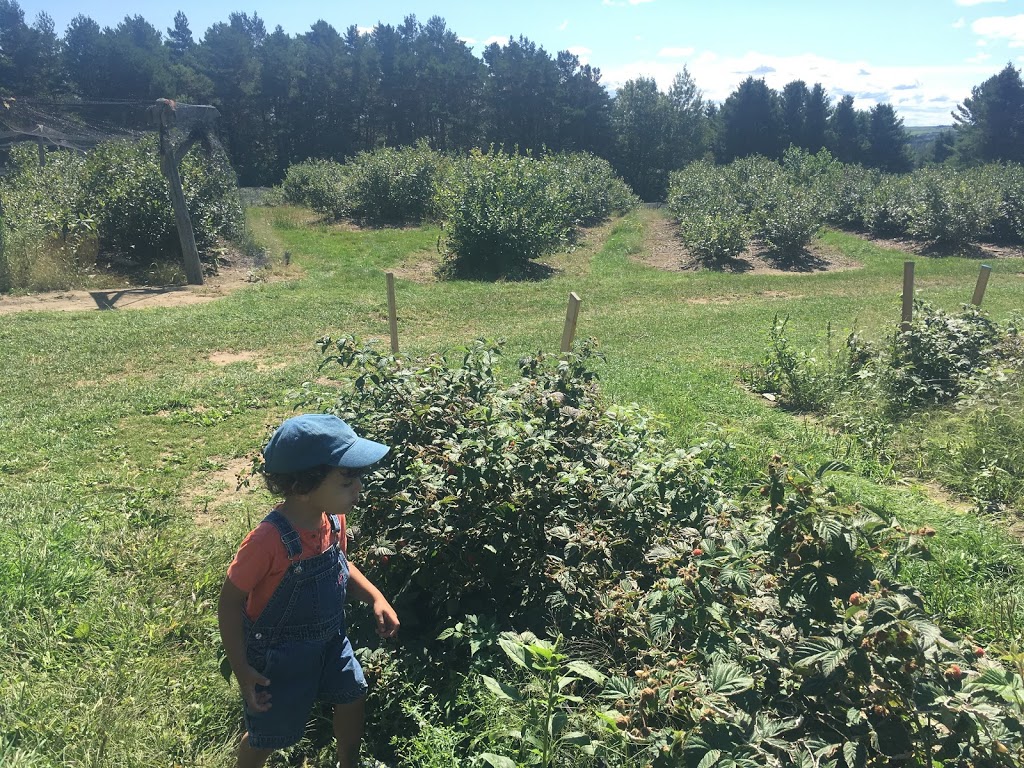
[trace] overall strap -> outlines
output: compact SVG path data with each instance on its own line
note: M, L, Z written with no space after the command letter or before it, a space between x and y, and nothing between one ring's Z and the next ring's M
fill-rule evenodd
M338 515L330 514L328 518L330 522L332 534L331 537L332 544L336 544L343 553L346 550L345 543L342 538L345 534L344 529L341 523Z
M292 561L300 555L302 550L301 540L299 535L284 516L274 509L267 516L263 522L269 522L275 526L280 534L282 543L284 545L289 561Z

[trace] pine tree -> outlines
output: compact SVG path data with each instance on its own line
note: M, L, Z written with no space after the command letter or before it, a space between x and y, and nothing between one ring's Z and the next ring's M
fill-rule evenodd
M783 151L783 129L779 94L769 87L764 80L747 77L723 104L719 116L721 126L720 145L722 162L729 162L737 158L752 155L761 155L774 159L780 158Z
M852 95L844 95L836 106L829 120L829 149L838 160L845 163L861 163L864 158L864 149L857 111L854 106L854 101Z
M167 39L165 43L171 53L172 60L181 61L187 53L195 48L195 44L187 17L180 9L174 17L174 26L167 29Z
M820 83L815 83L808 94L805 104L804 131L801 146L813 154L828 146L827 133L828 125L832 110L827 93Z
M795 145L801 148L804 144L805 128L807 115L806 110L810 94L804 81L796 80L785 85L782 92L780 105L782 126L782 141L785 146Z
M903 120L897 117L893 105L885 103L876 106L870 110L870 117L866 164L890 173L901 173L909 171L913 165L909 152L907 134L903 127Z
M972 89L972 94L957 109L953 114L957 136L956 146L958 155L967 162L987 162L1006 161L1024 163L1024 85L1020 72L1009 62L1002 71Z

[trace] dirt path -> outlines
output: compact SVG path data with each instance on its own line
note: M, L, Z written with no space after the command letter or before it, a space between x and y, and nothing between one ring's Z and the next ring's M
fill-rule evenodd
M227 295L234 291L257 282L265 282L273 277L264 270L256 269L248 264L221 265L217 274L207 277L203 285L130 286L96 290L82 290L43 292L19 296L0 296L0 315L29 311L75 311L137 309L156 307L179 306L209 302Z
M678 236L675 225L666 211L652 209L643 211L646 228L645 249L634 259L649 266L669 271L684 271L711 270L725 272L755 274L809 274L856 269L862 266L834 249L813 242L800 258L785 263L781 263L768 257L762 247L753 243L738 257L717 263L707 263L693 257Z

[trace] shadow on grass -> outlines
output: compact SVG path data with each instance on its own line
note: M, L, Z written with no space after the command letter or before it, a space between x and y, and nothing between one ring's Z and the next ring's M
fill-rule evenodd
M779 253L768 251L762 252L763 259L776 269L793 272L802 272L827 271L831 265L829 261L806 249L793 253Z
M462 268L452 263L443 263L438 269L436 273L439 280L461 280L479 282L538 282L548 279L560 271L548 265L534 262L528 262L515 265L506 269L477 269Z
M830 261L806 249L791 254L783 253L774 253L755 245L750 247L751 259L742 256L719 259L695 259L692 264L711 271L734 273L743 273L755 271L760 263L775 270L798 273L806 273L829 270L833 266Z
M158 296L187 291L187 286L172 285L172 286L132 288L106 291L89 291L90 295L95 302L99 310L114 310L131 304Z

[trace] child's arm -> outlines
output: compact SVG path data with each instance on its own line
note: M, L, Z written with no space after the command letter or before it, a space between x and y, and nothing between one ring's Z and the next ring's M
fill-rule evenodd
M269 686L271 681L250 666L247 660L245 645L243 620L242 616L247 595L226 578L222 587L218 607L218 619L221 637L230 666L238 681L243 698L248 708L254 712L263 712L270 709L270 692L265 690L256 691L256 685Z
M348 592L358 600L370 605L376 617L378 635L385 638L393 637L398 631L400 624L396 612L380 591L367 578L354 563L348 561L349 573Z

